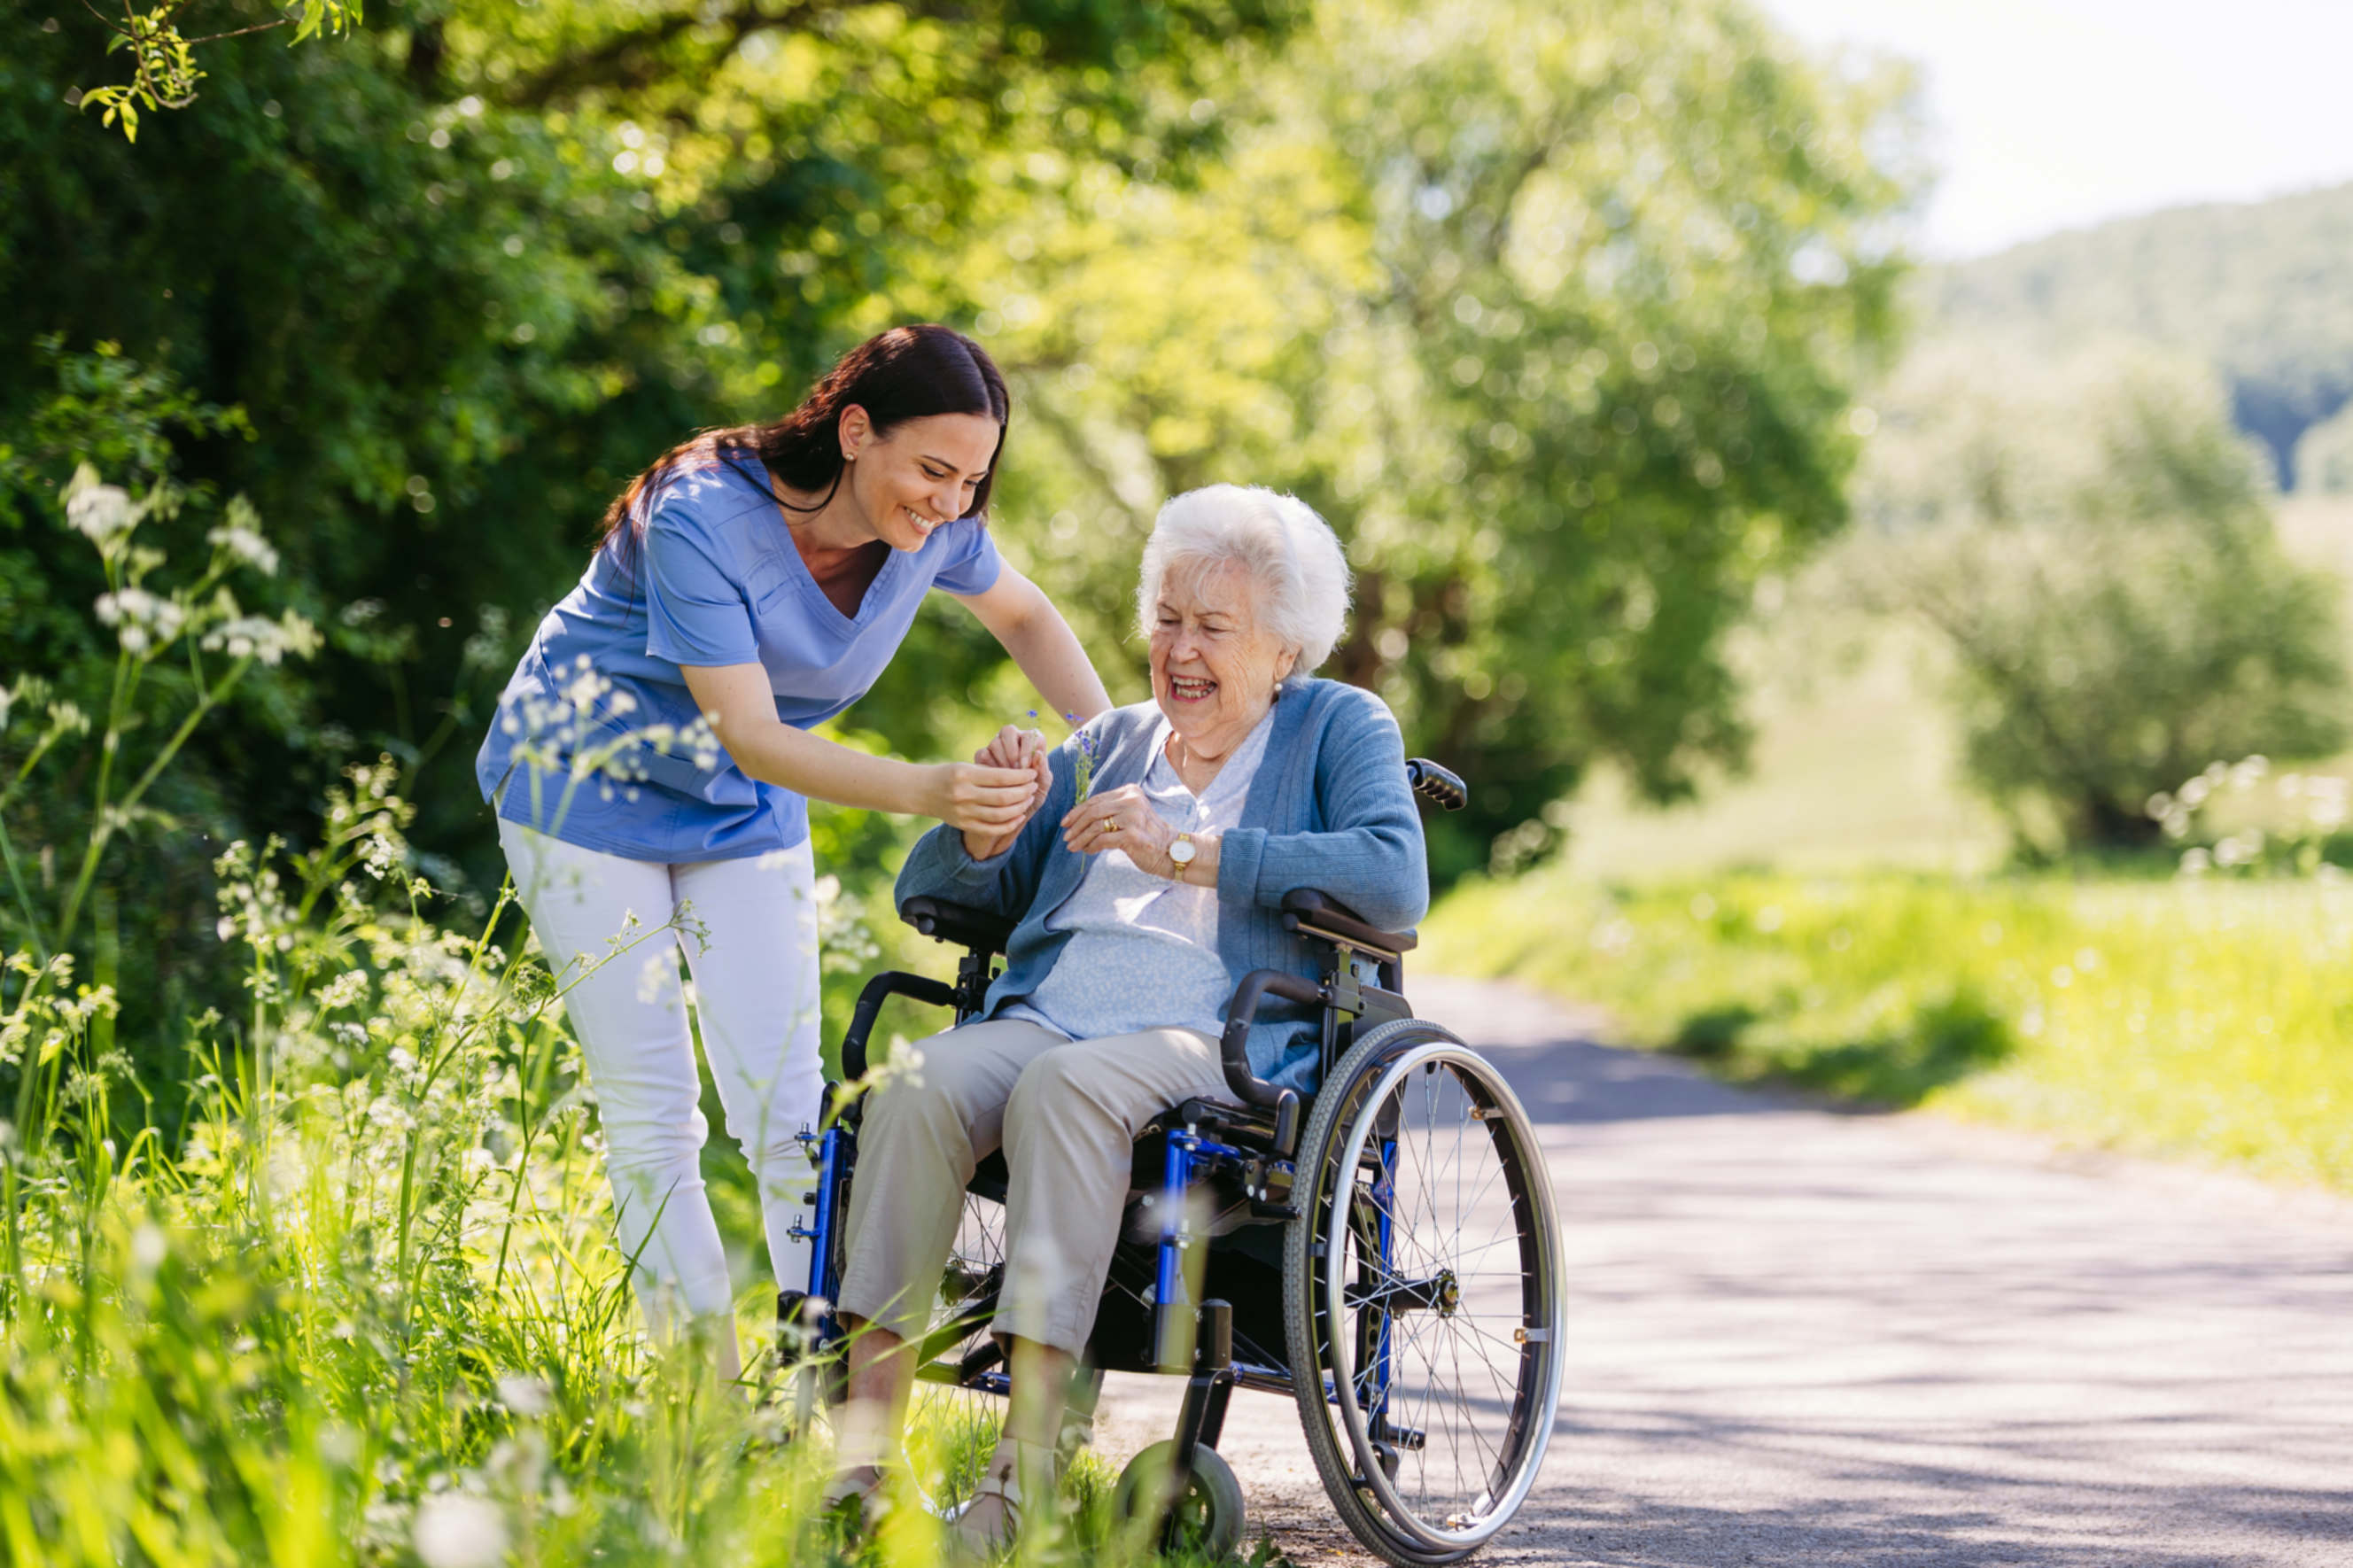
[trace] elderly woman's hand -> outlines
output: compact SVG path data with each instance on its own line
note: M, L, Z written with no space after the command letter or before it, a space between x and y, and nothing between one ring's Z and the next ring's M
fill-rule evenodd
M1140 869L1161 876L1174 877L1176 868L1166 853L1176 834L1156 812L1140 787L1131 784L1092 795L1065 816L1060 824L1067 847L1077 852L1093 855L1114 849L1124 850Z

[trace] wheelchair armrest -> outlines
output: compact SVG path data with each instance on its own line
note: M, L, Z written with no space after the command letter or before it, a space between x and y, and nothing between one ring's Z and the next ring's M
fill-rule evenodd
M1362 951L1392 960L1417 946L1418 938L1413 932L1386 933L1361 921L1338 901L1314 889L1297 889L1284 896L1282 906L1286 931L1343 942Z
M926 895L908 899L900 908L901 919L923 934L948 943L964 946L984 954L1004 952L1018 921L993 912Z

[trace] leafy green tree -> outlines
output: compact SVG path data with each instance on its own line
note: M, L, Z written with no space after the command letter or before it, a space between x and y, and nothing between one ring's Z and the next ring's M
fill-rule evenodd
M1217 132L1188 110L1238 49L1286 26L1283 0L710 7L559 0L530 8L451 0L392 0L348 37L290 50L271 33L209 44L197 102L150 120L135 146L72 107L69 89L111 79L107 28L69 6L13 34L0 58L0 343L115 344L204 400L241 409L244 422L181 442L185 482L248 496L285 531L280 595L323 626L331 643L307 688L237 712L191 744L241 826L299 826L348 760L386 747L426 766L417 841L495 870L469 765L493 669L579 571L596 516L634 470L695 427L776 415L842 346L891 318L955 310L959 247L1006 159L1032 191L1100 163L1146 174L1179 170ZM38 528L0 532L0 574L35 592L83 570ZM19 351L0 355L0 430L17 430L54 392L53 366ZM44 648L38 616L0 626L0 669L26 668ZM21 493L49 497L70 468L61 448L19 468ZM205 19L226 29L282 15L255 0L222 0Z
M1052 440L1024 444L1018 537L1063 598L1092 605L1100 640L1124 627L1137 547L1159 499L1213 479L1261 482L1299 492L1339 528L1360 577L1356 624L1329 672L1382 691L1404 716L1409 740L1472 776L1474 807L1437 842L1441 875L1484 862L1493 836L1534 817L1599 757L1620 758L1654 795L1682 793L1700 760L1736 757L1746 738L1721 647L1757 577L1838 528L1853 440L1843 424L1851 385L1891 342L1894 263L1878 245L1879 224L1905 194L1902 81L1835 79L1797 57L1745 7L1480 2L1435 10L1374 0L1334 0L1283 53L1242 74L1235 103L1202 102L1198 113L1238 116L1230 154L1179 190L1092 167L1058 202L1004 202L973 251L988 340L1018 372L1024 411Z
M1841 564L1862 604L1924 620L1952 649L1969 773L2033 843L2038 813L2047 813L2070 843L2147 845L2158 834L2146 803L2214 762L2259 753L2287 759L2328 755L2348 738L2347 679L2337 584L2289 558L2274 531L2260 458L2232 426L2221 392L2204 370L2140 350L2091 354L2055 373L2021 359L1950 347L1917 355L1885 392L1879 432L1859 485L1859 508L1874 527Z

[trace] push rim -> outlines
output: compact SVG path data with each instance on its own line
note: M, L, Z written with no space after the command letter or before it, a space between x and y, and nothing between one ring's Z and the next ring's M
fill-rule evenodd
M1384 1068L1370 1092L1357 1100L1335 1165L1322 1281L1334 1395L1357 1463L1358 1483L1416 1544L1428 1552L1464 1552L1488 1541L1523 1503L1541 1467L1557 1400L1563 1325L1551 1197L1524 1109L1490 1064L1459 1043L1435 1039L1411 1047ZM1388 1228L1390 1266L1380 1263L1378 1231ZM1391 1354L1360 1353L1387 1337ZM1394 1101L1395 1127L1382 1126Z

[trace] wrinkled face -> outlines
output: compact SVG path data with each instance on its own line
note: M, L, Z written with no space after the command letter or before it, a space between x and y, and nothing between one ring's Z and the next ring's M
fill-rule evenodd
M1294 665L1296 655L1260 625L1256 587L1240 562L1227 561L1205 568L1178 562L1169 569L1162 586L1150 643L1150 668L1155 699L1176 732L1197 754L1219 758L1249 734L1271 703L1275 688Z
M839 430L845 455L855 455L843 482L860 518L872 533L897 551L916 552L935 527L967 515L995 453L1001 427L991 416L970 414L940 415L904 421L883 435L876 435L864 410L852 405L842 413Z

